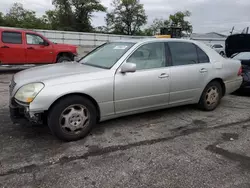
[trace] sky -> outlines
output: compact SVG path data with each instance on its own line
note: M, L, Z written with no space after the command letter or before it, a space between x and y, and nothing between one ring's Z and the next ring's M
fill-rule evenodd
M246 27L250 26L250 16L249 12L250 8L250 0L141 0L141 2L144 6L146 13L148 16L148 25L150 25L155 18L168 18L170 14L173 14L177 11L189 10L192 14L189 20L193 26L193 32L198 33L214 32L218 32L224 34L228 34L234 25L236 31L240 32ZM46 10L53 9L52 0L0 0L0 11L6 13L14 2L18 2L22 3L25 9L30 9L36 11L38 16L42 15ZM104 19L105 13L95 13L91 23L95 26L101 26L105 24ZM110 4L112 0L101 0L101 3L105 6L110 10Z

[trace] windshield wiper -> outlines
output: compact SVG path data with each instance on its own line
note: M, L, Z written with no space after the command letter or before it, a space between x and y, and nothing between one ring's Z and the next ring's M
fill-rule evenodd
M93 66L94 67L106 69L110 69L107 67L102 67L104 66L90 64L86 62L87 63L81 63L84 65Z

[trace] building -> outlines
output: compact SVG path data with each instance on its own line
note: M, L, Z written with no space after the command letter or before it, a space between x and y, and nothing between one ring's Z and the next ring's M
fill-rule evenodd
M222 44L224 46L225 41L227 37L228 36L218 33L214 32L210 32L208 33L192 33L190 37L190 39L195 40L201 41L209 45L218 44Z

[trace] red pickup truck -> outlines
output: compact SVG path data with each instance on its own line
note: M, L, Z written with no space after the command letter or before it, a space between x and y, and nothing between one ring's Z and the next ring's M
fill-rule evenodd
M9 65L42 64L46 64L57 63L67 61L73 61L77 54L77 46L65 44L57 44L50 41L43 36L35 32L23 30L10 29L0 28L0 65Z

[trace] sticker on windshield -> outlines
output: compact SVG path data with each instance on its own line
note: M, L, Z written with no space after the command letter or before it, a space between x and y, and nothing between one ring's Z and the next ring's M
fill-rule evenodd
M115 46L114 49L124 50L129 46Z

